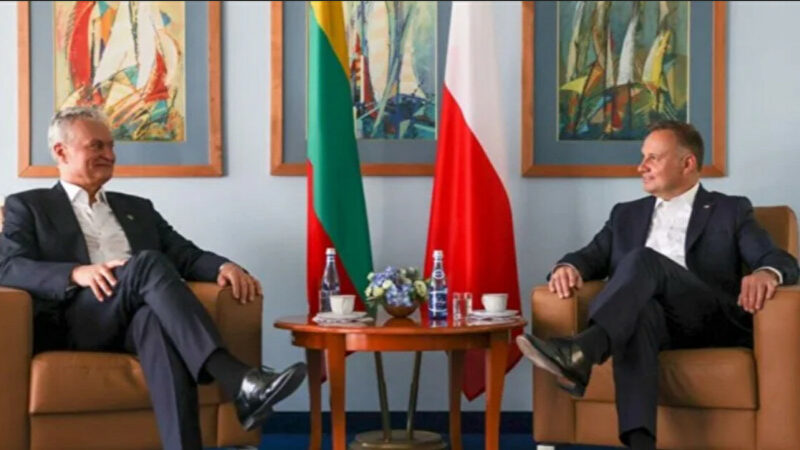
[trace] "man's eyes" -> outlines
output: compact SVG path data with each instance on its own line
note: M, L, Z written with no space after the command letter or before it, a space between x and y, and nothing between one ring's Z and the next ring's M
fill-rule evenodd
M99 141L95 141L90 144L90 148L94 150L98 149L102 149L105 145ZM113 142L109 142L111 143L106 144L109 148L113 148Z

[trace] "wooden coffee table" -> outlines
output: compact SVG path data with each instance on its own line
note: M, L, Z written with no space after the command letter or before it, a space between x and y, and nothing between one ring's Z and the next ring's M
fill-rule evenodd
M324 352L327 351L330 388L330 397L333 450L346 450L345 403L345 356L347 352L362 351L376 352L391 351L419 351L446 350L449 356L450 440L451 449L461 450L461 394L465 351L471 349L486 349L486 397L485 450L497 450L499 443L500 411L507 357L511 330L525 326L527 322L519 316L502 322L471 324L464 322L431 323L409 318L401 319L383 317L379 314L378 319L371 323L320 325L312 321L310 316L295 316L280 318L274 323L275 327L292 331L293 345L305 348L309 377L311 428L310 449L319 449L321 445L322 428L321 407L321 380Z

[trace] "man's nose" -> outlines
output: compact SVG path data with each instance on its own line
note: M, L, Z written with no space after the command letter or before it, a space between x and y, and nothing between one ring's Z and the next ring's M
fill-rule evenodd
M112 159L114 158L114 150L113 145L104 145L101 150L102 155L107 158Z

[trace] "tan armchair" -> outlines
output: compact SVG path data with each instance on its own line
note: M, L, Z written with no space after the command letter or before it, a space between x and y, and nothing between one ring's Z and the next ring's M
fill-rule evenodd
M779 287L777 294L754 319L754 349L734 348L663 351L660 356L660 388L657 427L657 446L666 449L722 449L795 450L800 448L800 286ZM611 361L594 368L584 399L575 399L557 387L553 375L539 369L533 369L534 440L543 444L574 443L619 446ZM571 299L560 299L543 285L532 291L532 324L534 334L543 338L574 335L586 324L588 304L603 287L603 282L589 282ZM780 206L755 208L756 219L770 234L777 245L797 257L797 220L791 208Z
M75 352L64 351L46 352L32 356L33 333L32 326L32 300L25 291L0 287L0 449L9 450L36 449L160 449L161 445L142 369L134 356L121 353ZM230 288L221 289L214 283L188 283L209 312L230 352L250 365L259 366L261 358L261 298L244 306L233 300ZM224 397L215 383L199 387L200 421L204 446L233 446L256 445L260 442L260 430L245 432L238 421L233 404ZM2 213L0 209L0 229L2 225Z

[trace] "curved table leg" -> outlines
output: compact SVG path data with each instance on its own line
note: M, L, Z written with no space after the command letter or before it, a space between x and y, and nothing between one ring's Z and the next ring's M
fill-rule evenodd
M485 450L499 450L499 442L500 412L507 359L509 332L505 330L490 334L490 347L486 353L486 401Z
M381 353L375 351L374 356L377 376L382 427L383 437L385 441L391 441L391 432L390 413L388 405L388 400Z
M452 350L448 352L449 360L449 407L450 411L449 418L449 423L450 445L453 450L462 450L461 431L461 393L463 382L465 350Z
M420 369L422 352L420 351L415 352L412 381L409 393L409 400L407 412L406 439L410 441L414 439L414 416L416 412L416 407L418 396L418 392Z
M317 450L321 449L322 428L321 405L321 384L323 357L322 350L306 349L306 361L308 368L309 400L310 402L310 422L311 428L309 450Z
M338 335L330 334L326 336L328 363L328 374L330 381L330 398L331 420L333 450L346 450L345 398L345 335Z

